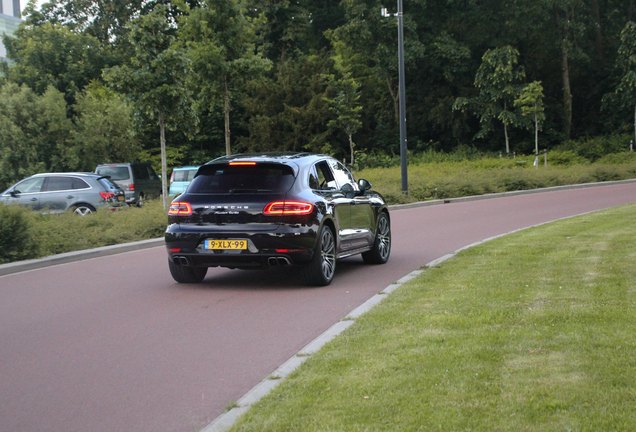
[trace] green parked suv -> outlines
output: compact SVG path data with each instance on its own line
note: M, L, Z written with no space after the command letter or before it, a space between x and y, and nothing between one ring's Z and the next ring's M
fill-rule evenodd
M160 177L154 171L150 163L146 162L134 162L130 163L125 163L105 164L97 166L95 172L102 176L107 176L125 192L126 202L130 205L136 205L141 207L146 199L158 198L161 194L162 185Z

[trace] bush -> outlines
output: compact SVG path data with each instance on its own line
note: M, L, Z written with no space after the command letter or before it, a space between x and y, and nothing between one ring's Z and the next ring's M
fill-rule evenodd
M579 155L575 152L571 150L554 150L548 152L547 156L548 164L552 165L569 166L580 164L586 164L590 162L584 157Z
M636 161L636 152L631 152L627 151L629 152L625 152L610 154L605 156L598 160L597 163L602 164L606 164L615 165L628 163Z
M594 137L573 141L569 141L555 148L555 150L571 151L583 157L592 162L594 162L606 155L625 152L629 147L631 135L619 134L614 135Z
M37 245L34 239L33 226L33 222L31 216L31 210L20 207L16 205L5 205L0 203L0 263L5 263L32 258L38 255Z

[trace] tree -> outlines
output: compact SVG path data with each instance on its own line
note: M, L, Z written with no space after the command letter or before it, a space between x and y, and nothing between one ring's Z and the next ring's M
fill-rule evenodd
M45 22L37 26L30 26L23 22L13 37L4 35L3 40L7 50L7 56L13 63L0 62L0 66L4 69L7 80L20 84L26 84L38 94L43 94L51 85L64 94L68 104L74 103L75 97L92 80L100 78L102 69L107 63L100 48L99 41L91 36L77 33L58 23Z
M464 110L470 105L479 117L482 128L476 137L483 137L492 129L492 120L497 119L503 124L504 128L506 154L510 153L508 126L517 124L519 119L516 113L512 110L516 98L520 91L518 82L526 76L523 69L517 67L519 52L510 46L505 46L500 48L489 50L483 55L481 65L478 70L475 79L475 86L479 92L478 96L472 100L464 98L458 98L454 105L454 109Z
M272 63L256 52L254 42L254 19L245 15L245 5L243 0L207 0L198 7L193 9L181 20L180 36L186 44L194 73L194 78L199 91L199 103L210 109L222 102L224 114L226 154L231 154L230 129L231 91L240 87L241 82L247 79L253 79L255 75L270 68Z
M362 107L359 105L360 93L360 84L352 77L350 72L346 71L337 79L333 75L329 77L333 91L335 95L332 99L325 98L330 106L330 112L336 117L327 123L330 128L342 129L347 134L350 148L350 163L353 167L355 163L354 150L354 144L351 136L363 125L360 119Z
M535 138L535 165L538 169L538 136L539 124L545 119L543 103L543 88L540 81L534 81L524 87L519 96L515 101L515 105L521 108L523 117L531 118L534 126Z
M0 87L0 188L3 189L13 183L35 173L76 169L64 163L63 153L68 143L72 126L66 115L67 107L62 93L51 86L41 96L37 94L26 85L19 86L13 82Z
M635 143L636 141L636 23L629 21L621 33L621 42L616 63L616 67L620 72L620 80L613 94L607 94L604 98L604 108L608 109L612 104L616 104L623 109L630 109L632 106L634 110L634 125Z
M159 127L162 159L162 188L164 208L168 205L166 152L165 132L166 128L178 128L186 130L194 125L196 119L191 116L192 98L185 84L190 71L190 64L183 52L175 49L175 30L166 19L166 7L158 6L152 13L140 17L131 23L130 40L135 49L129 65L117 66L104 71L104 78L115 89L124 95L141 113L156 121Z
M66 163L77 170L92 172L99 163L121 162L134 160L140 149L139 143L132 131L133 127L133 112L131 107L125 103L124 98L111 90L98 83L93 83L77 98L75 128L65 155Z

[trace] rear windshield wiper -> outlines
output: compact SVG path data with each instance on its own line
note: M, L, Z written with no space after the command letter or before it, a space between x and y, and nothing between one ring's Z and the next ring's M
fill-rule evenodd
M249 193L268 192L272 192L272 190L264 189L241 189L235 188L237 189L231 189L230 188L229 193Z

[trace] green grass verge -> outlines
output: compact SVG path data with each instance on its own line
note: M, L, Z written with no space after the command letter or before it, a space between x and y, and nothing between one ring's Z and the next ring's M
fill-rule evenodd
M525 230L466 250L402 287L300 367L290 377L243 416L231 431L346 431L453 430L516 431L575 430L636 430L636 249L636 205L629 205Z
M636 158L632 157L632 153L624 153L600 160L596 164L557 165L539 166L538 169L532 166L534 157L521 157L516 159L496 158L487 158L471 161L429 163L409 166L408 174L409 182L409 197L404 196L401 191L401 172L399 167L364 169L355 173L356 178L364 178L372 182L374 189L382 193L389 204L398 204L435 199L439 199L542 188L556 186L628 179L636 178Z

